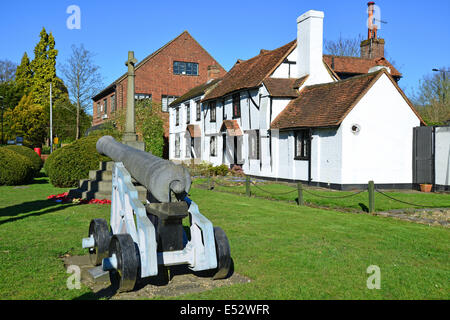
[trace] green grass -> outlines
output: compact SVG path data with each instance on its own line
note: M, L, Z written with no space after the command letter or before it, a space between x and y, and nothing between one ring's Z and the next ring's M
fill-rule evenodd
M385 194L402 201L420 205L416 206L395 201L375 191L375 211L382 211L395 209L414 208L419 209L423 206L434 207L450 207L450 193L423 193L411 191L386 192L382 190ZM339 208L364 211L368 212L368 192L363 192L350 197L340 198L339 197L352 195L357 191L341 191L321 189L304 186L303 196L305 203L319 206L323 206L331 208ZM252 196L268 198L278 200L296 202L298 195L296 186L277 183L270 183L262 184L258 183L257 186L251 184L251 192ZM245 196L246 192L245 182L240 185L236 182L232 183L220 179L214 186L214 190L239 194ZM207 185L207 179L203 178L199 178L194 181L194 185Z
M19 187L7 186L0 187L0 299L72 299L91 292L88 288L83 286L81 290L67 290L66 281L70 274L66 274L62 261L59 257L65 253L78 254L86 253L81 249L81 237L86 237L89 220L93 217L109 217L110 206L60 204L46 199L48 195L61 193L68 190L54 187L48 183L48 177L36 178L33 184Z
M224 287L201 293L185 295L177 298L186 299L448 299L450 290L450 237L449 230L441 227L433 227L381 217L362 214L339 212L298 206L292 203L265 200L192 188L191 197L199 206L202 213L216 225L224 229L229 239L236 272L252 279L250 283ZM47 183L47 178L41 177L24 189L12 187L0 187L0 299L70 299L91 297L89 289L83 285L81 290L68 290L66 284L67 274L59 257L64 253L77 254L87 253L81 247L81 238L86 236L91 218L104 218L108 220L110 205L82 205L60 204L46 200L47 195L63 192L68 190L55 188ZM381 290L367 290L366 283L369 276L366 271L369 265L378 265L381 270Z

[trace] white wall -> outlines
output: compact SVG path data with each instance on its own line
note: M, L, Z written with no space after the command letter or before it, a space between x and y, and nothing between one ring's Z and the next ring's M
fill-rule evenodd
M435 184L443 186L450 186L450 127L436 127L435 130Z
M342 184L364 184L373 179L375 183L384 184L403 183L412 184L412 165L413 127L420 125L420 121L387 76L383 74L348 115L341 124L342 136ZM356 135L351 132L353 124L358 124L362 130Z
M296 64L281 63L275 70L270 77L275 78L297 78L298 76L298 69ZM290 61L296 62L297 60L297 48L294 48L292 52L287 56L287 60Z
M314 129L312 134L311 151L312 155L311 174L311 178L313 182L320 182L328 184L341 184L342 154L342 131L340 127L338 128Z

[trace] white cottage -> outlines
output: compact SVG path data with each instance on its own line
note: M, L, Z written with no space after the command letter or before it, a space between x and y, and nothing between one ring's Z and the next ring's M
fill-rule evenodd
M260 54L246 61L238 60L231 70L222 79L209 86L202 86L171 104L170 159L185 160L194 157L215 164L239 165L249 175L277 180L291 180L340 189L347 189L365 186L370 179L385 187L412 187L412 137L413 128L423 123L412 105L396 83L401 76L383 56L352 58L323 55L323 12L311 10L297 18L297 39L275 50L261 50ZM196 123L192 118L194 104L201 115ZM181 121L188 109L190 117L188 123Z

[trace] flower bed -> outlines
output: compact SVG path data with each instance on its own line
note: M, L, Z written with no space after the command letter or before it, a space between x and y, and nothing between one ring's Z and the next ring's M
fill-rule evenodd
M67 192L59 194L47 196L47 199L52 200L54 200L59 203L64 203L85 204L111 204L111 201L107 199L92 199L90 200L78 198L72 198L68 197L68 192Z

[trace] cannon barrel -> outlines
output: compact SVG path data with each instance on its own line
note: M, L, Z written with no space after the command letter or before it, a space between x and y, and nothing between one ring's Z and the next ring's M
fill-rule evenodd
M161 202L170 202L170 191L174 192L178 197L182 197L189 192L191 182L191 178L187 169L181 166L153 155L151 153L139 150L118 142L111 136L103 136L97 141L96 148L99 153L107 156L116 162L122 162L133 178L141 184L144 185L154 198Z

